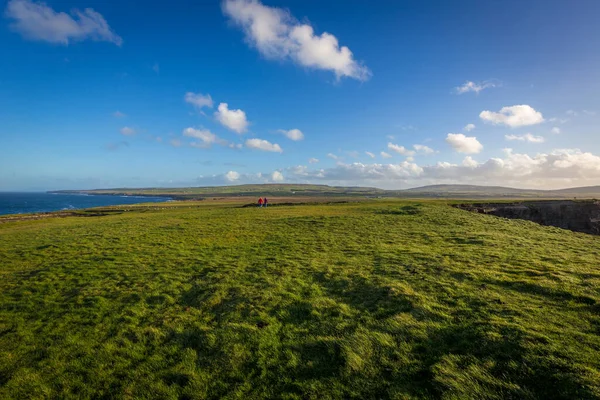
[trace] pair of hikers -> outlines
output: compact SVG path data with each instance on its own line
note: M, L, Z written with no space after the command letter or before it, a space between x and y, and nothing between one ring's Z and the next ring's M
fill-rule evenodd
M268 200L265 196L264 200L261 196L258 201L258 206L261 207L267 207L268 205Z

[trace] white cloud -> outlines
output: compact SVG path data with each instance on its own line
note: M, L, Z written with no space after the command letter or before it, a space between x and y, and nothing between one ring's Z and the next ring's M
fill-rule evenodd
M82 11L76 9L72 10L70 15L64 12L57 12L42 2L37 3L29 0L10 0L5 11L6 17L13 20L9 27L28 39L66 45L72 42L82 41L88 39L96 41L105 41L121 46L123 41L110 27L102 15L89 7Z
M187 92L184 97L184 101L192 105L200 111L203 107L213 108L213 101L210 94L204 95L200 93Z
M327 70L334 72L337 78L348 77L364 81L370 78L371 74L368 68L355 60L353 54L347 46L340 46L336 37L326 32L316 35L312 26L298 22L288 11L280 8L264 6L259 0L225 0L222 4L223 11L233 22L242 27L246 36L246 40L264 56L271 59L289 59L304 67Z
M305 168L301 170L289 169L287 175L288 181L298 178L305 182L317 181L332 184L370 185L387 188L398 188L443 183L494 185L529 188L561 188L574 186L597 185L600 180L600 157L577 149L559 149L546 154L538 154L534 156L514 153L511 149L505 149L503 158L491 158L481 164L468 155L460 164L442 162L432 165L421 166L407 161L397 164L369 164L357 163L347 164L339 163L333 168L310 171Z
M240 109L234 110L235 109L229 110L227 103L220 103L218 107L218 111L215 112L215 116L220 123L236 133L240 134L244 133L247 129L249 123L247 121L245 112Z
M470 156L466 156L463 161L462 164L463 166L468 167L475 167L479 164Z
M280 129L278 132L283 134L289 139L295 141L299 141L304 139L304 134L299 129L295 129L287 130Z
M369 156L370 158L374 158L376 157L374 153L366 151L365 154Z
M554 134L559 134L561 133L561 129L558 127L553 127L551 131Z
M470 132L472 130L476 128L476 126L474 124L470 123L471 124L467 124L464 128L464 129L466 132Z
M311 164L314 164L319 162L319 159L315 158L311 158L307 161Z
M386 135L386 138L390 140L394 140L395 138L395 136L393 135Z
M551 118L547 121L554 122L558 122L562 124L563 124L569 121L569 119L563 119L554 117L552 118Z
M577 111L572 110L568 110L567 109L566 114L571 116L575 116L575 117L579 115Z
M583 113L589 116L594 116L598 113L596 111L584 110L582 110L582 114Z
M274 171L271 175L271 180L274 182L282 182L284 181L284 177L282 173L278 171Z
M200 140L205 143L210 144L217 142L217 136L206 129L195 129L190 127L183 130L183 135L185 136L192 137Z
M380 154L382 158L387 159L387 158L391 158L393 156L391 155L390 154L383 151Z
M183 130L183 136L191 137L199 140L199 142L193 142L189 145L193 147L203 148L207 148L214 144L219 144L225 146L229 145L229 147L235 148L236 145L228 143L228 142L218 137L207 129L197 129L190 127Z
M527 133L523 135L505 135L505 139L511 141L523 141L531 143L542 143L545 141L544 137L540 136L535 136L530 133Z
M400 146L389 142L387 146L388 149L402 155L407 156L409 157L414 155L415 153L414 151L406 149L404 146Z
M479 153L483 149L483 145L478 141L476 137L468 137L463 134L457 134L449 133L446 138L446 142L452 146L457 152L469 154L474 154Z
M514 105L516 106L504 107L499 112L485 111L480 112L480 118L485 121L495 124L502 124L512 128L533 125L543 123L544 119L541 113L537 111L529 105Z
M273 144L266 140L254 138L255 139L250 139L246 140L245 144L248 148L260 150L270 152L275 152L282 153L283 151L281 147L277 144Z
M234 182L240 179L240 175L238 172L234 171L228 171L225 175L225 179L230 182Z
M488 88L493 88L498 86L495 82L487 81L476 83L472 81L468 81L460 86L455 88L456 94L465 94L463 93L473 92L477 94L481 91Z
M332 159L335 160L339 160L340 158L340 157L332 153L328 153L327 156L327 157Z
M431 148L425 145L416 144L412 146L416 151L419 154L423 154L427 155L435 153L435 151Z
M116 118L122 118L126 117L126 114L123 113L119 111L115 111L112 115Z
M181 140L177 139L173 139L169 142L171 146L176 147L181 147L183 144Z
M121 127L120 133L127 136L135 135L136 134L136 130L132 128L128 127L123 127L122 129Z

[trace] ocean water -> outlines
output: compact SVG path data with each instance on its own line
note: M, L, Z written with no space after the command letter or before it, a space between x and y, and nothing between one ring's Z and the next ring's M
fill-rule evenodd
M70 210L95 207L130 204L153 202L164 202L169 200L168 198L160 197L124 196L96 195L64 194L36 193L26 193L0 192L0 215Z

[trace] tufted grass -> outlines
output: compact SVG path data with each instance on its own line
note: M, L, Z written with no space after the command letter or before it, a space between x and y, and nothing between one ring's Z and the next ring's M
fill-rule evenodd
M384 201L286 206L263 209L188 203L132 207L129 212L108 211L105 216L56 218L0 223L0 399L127 399L340 399L424 399L583 399L600 398L600 237L460 211L438 201Z

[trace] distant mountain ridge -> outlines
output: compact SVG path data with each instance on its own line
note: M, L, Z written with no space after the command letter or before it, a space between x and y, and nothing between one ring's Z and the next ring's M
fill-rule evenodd
M477 199L487 198L494 199L506 198L517 199L557 199L580 198L600 198L600 186L577 187L554 190L522 189L498 186L458 185L449 184L439 185L432 185L400 190L386 190L370 187L351 187L304 184L249 184L245 185L175 188L122 188L110 189L54 191L50 193L73 193L103 195L156 196L171 197L175 199L195 199L213 197L252 196L330 196L334 197L349 196L420 198Z

